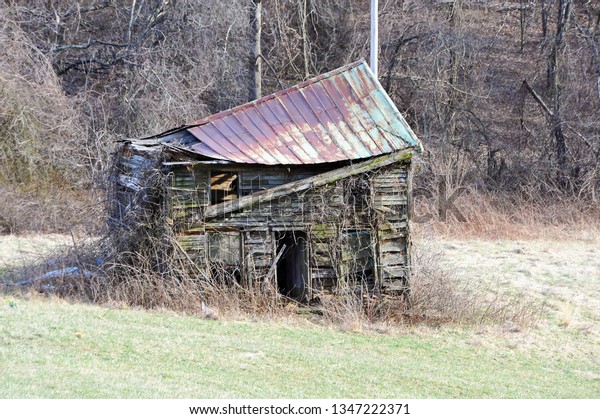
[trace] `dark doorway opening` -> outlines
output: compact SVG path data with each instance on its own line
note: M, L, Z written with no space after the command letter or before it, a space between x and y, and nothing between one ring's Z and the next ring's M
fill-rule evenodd
M298 300L304 299L306 295L308 278L308 250L306 233L299 231L291 231L279 233L277 239L277 254L282 253L277 263L277 282L279 291L285 295Z

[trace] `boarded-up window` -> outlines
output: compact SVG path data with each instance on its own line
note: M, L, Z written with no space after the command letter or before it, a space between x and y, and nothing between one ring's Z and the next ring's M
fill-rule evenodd
M212 171L210 180L211 204L217 204L226 201L233 200L238 198L238 174L233 172L217 171Z
M350 279L353 279L370 282L373 278L373 253L371 232L367 230L359 231L348 231L343 235L342 256L342 260L343 268Z
M214 233L209 233L209 244L208 242L209 258L213 261L217 261L232 265L236 265L241 263L241 237L239 233L235 232L216 232Z

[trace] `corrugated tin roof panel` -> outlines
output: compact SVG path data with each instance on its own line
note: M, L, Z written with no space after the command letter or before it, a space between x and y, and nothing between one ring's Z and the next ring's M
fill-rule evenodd
M413 146L420 147L419 141L365 62L361 60L260 99L213 115L192 124L186 129L198 140L182 146L192 152L212 158L237 162L276 165L312 164L368 158Z

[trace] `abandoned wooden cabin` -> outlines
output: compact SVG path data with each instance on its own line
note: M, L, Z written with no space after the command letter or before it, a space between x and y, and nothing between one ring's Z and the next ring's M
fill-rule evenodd
M180 247L207 277L225 273L248 285L261 281L273 281L281 292L295 298L310 297L313 290L348 285L363 284L383 290L402 290L407 286L409 273L409 236L408 213L411 184L411 158L422 146L364 61L359 61L262 98L153 137L125 142L120 152L117 179L117 207L114 214L123 225L139 218L139 213L150 208L174 234ZM161 173L166 181L158 195L145 190L153 173ZM134 228L145 228L143 223Z

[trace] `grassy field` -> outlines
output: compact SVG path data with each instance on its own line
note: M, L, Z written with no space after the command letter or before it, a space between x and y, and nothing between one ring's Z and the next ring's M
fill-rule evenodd
M140 398L169 397L207 398L220 397L353 398L490 397L561 398L596 397L600 396L600 379L597 353L563 353L532 347L521 347L511 338L462 330L427 331L394 336L344 333L312 327L289 327L265 323L215 321L133 310L118 310L52 301L17 301L11 304L5 301L0 312L0 364L1 368L0 395L5 398L38 397L94 398L131 397ZM577 334L565 333L556 340L576 341Z
M0 398L237 398L600 398L600 339L598 309L600 281L597 243L569 243L563 251L542 242L477 242L439 241L447 262L459 264L470 279L529 294L547 302L547 310L537 326L529 330L515 330L504 326L422 327L400 328L381 335L373 332L350 333L297 321L293 323L258 321L208 320L168 313L73 304L53 298L36 297L27 299L4 296L0 302Z

